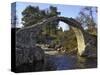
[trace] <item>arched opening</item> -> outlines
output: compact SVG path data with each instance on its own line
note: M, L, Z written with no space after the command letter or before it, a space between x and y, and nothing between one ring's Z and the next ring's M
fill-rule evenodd
M39 23L32 26L20 29L17 33L19 34L19 31L21 35L21 31L23 33L24 31L25 34L22 34L26 36L26 31L27 32L29 33L27 37L24 38L24 42L25 40L25 38L34 39L32 38L34 34L34 38L36 35L41 36L39 37L38 37L40 40L40 41L46 43L43 41L47 41L45 42L47 43L51 42L51 40L56 38L58 38L53 35L50 35L50 37L47 33L46 35L46 32L43 33L44 36L43 36L38 35L38 33L39 33L43 32L41 31L41 27L45 27L48 26L49 28L48 24L52 24L53 21L54 23L55 21L56 25L51 25L52 29L54 27L56 27L57 23L60 21L64 22L65 24L69 24L67 25L71 27L71 28L75 33L77 41L78 50L78 54L81 55L82 55L85 49L85 42L84 31L80 24L77 22L75 22L77 21L71 18L63 17L53 17L46 19ZM33 45L37 42L34 42L35 40L34 41L30 40L29 42L32 46ZM52 32L50 30L48 31L49 33L55 32L53 33L57 34L55 28ZM58 39L53 42L57 43L59 42L59 41ZM37 34L36 30L37 31L38 28L38 32ZM43 40L42 41L41 38L42 37ZM47 37L43 37L45 36L46 36ZM45 29L47 29L46 27ZM29 36L30 34L30 38ZM53 36L53 39L52 37ZM23 38L22 39L23 41Z
M65 49L67 54L73 53L76 54L77 50L77 41L75 33L72 28L71 26L66 23L62 21L59 21L59 29L61 30L62 28L62 34L64 34L60 37L62 37L61 41L62 39L62 45L63 45ZM61 31L60 32L61 34ZM59 34L59 33L58 32L58 34Z
M56 23L56 21L60 21L64 23L69 26L71 26L69 28L73 30L75 34L77 42L77 47L76 47L78 50L78 54L81 55L82 55L85 49L85 42L84 33L82 28L75 20L71 18L59 17L52 17L54 18L50 18L43 23L44 25L48 25L48 23L51 23L55 21ZM62 34L61 36L63 36ZM70 37L70 36L69 35L69 37ZM64 41L64 40L63 39L63 41ZM60 40L60 42L61 42L61 41Z

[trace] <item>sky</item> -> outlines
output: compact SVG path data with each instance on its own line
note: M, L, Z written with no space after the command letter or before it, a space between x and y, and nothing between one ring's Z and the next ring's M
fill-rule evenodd
M51 6L57 7L59 13L60 12L61 12L60 16L62 16L72 18L70 17L75 18L78 16L78 15L80 11L84 6L68 5L54 4L49 4L41 3L37 3L23 2L17 2L16 5L16 14L18 18L18 23L17 27L21 27L22 25L21 21L22 15L23 14L21 14L24 9L28 6L30 5L33 6L40 6L38 7L42 10L43 9L48 9L49 7L49 6L53 5ZM60 22L59 21L59 26L63 28L63 30L65 30L69 28L68 25L64 24L66 23Z

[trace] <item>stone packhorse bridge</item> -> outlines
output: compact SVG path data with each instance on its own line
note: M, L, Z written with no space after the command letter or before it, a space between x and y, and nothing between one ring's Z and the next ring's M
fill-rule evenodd
M40 54L39 54L38 49L36 53L35 47L36 48L37 48L36 45L36 40L35 40L38 36L39 38L39 32L41 32L42 28L41 30L41 26L45 26L47 23L55 21L61 21L67 24L72 27L72 28L75 33L77 40L78 49L78 53L80 56L84 55L91 56L95 56L96 54L95 55L96 51L95 53L96 50L92 50L94 49L91 47L96 47L96 37L89 34L90 33L85 32L83 28L82 29L81 24L72 18L62 17L50 17L52 18L45 19L41 22L38 23L31 26L25 27L21 29L19 29L16 33L16 44L17 48L21 48L20 49L23 48L21 49L26 48L30 48L34 47L34 52L33 52L34 54L37 53L36 56L34 57L39 57L39 56L41 57L37 59L42 59L41 56L44 57ZM43 53L40 49L40 53L42 52ZM17 50L19 49L17 49L15 49Z

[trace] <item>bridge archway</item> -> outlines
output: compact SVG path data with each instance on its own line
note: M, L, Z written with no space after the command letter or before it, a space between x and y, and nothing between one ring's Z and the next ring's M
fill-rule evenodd
M51 18L45 19L43 21L36 24L28 27L26 27L19 30L19 31L17 31L18 36L19 35L19 33L22 33L20 35L22 34L25 35L25 34L23 34L23 33L25 33L25 30L28 31L29 33L31 33L31 32L36 32L35 30L38 30L38 31L42 29L40 28L42 24L42 26L45 26L47 23L49 23L49 22L53 22L53 21L61 21L69 25L69 26L71 26L74 32L75 32L76 38L77 39L77 45L78 45L78 53L81 56L84 52L85 51L85 47L87 46L85 45L86 42L85 42L85 37L84 37L84 29L81 27L81 24L75 20L71 18L67 18L67 17L51 17ZM31 40L30 43L33 43L31 42L32 40ZM36 33L33 34L36 35ZM31 35L31 34L30 34ZM29 37L29 36L28 36ZM32 36L31 36L32 37ZM23 38L24 38L24 37ZM25 41L25 40L24 40ZM32 44L33 45L33 44Z
M73 30L76 36L78 49L78 54L81 55L84 53L86 45L85 44L84 30L81 26L82 25L75 20L71 18L61 17L51 17L53 18L49 18L48 21L47 21L44 23L45 25L49 22L57 21L61 21L65 23L70 26L71 26L71 27Z

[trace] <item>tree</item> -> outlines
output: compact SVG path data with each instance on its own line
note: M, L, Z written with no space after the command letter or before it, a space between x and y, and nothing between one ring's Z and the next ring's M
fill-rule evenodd
M44 18L45 14L46 15L44 10L41 11L37 5L37 7L29 6L27 7L26 8L22 13L23 19L22 17L22 22L24 26L30 26L38 22L43 18Z
M58 26L58 21L54 21L50 23L49 23L47 27L46 28L48 33L49 31L49 35L51 32L52 34L56 34L57 32L56 33ZM51 6L50 5L48 12L47 13L48 17L49 17L57 16L61 13L57 11L57 7Z
M96 7L85 7L79 12L79 16L76 18L77 20L78 21L82 24L83 28L88 27L89 30L91 30L95 28L97 24L96 23L94 17L95 15L96 17L97 9ZM95 13L95 14L94 15L94 13Z
M54 16L58 16L61 13L57 11L57 7L50 6L49 9L46 11L46 10L40 10L38 6L34 7L34 6L29 6L25 8L25 10L22 12L22 15L23 17L22 17L22 22L25 28L25 26L31 26L31 25L34 25L35 23L37 23L43 20L42 19L46 19L46 18L49 18ZM46 25L46 27L43 28L47 32L47 34L53 33L52 34L56 34L56 31L58 27L57 26L58 26L58 21L53 21L53 22L51 22ZM41 28L42 28L42 27Z

